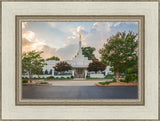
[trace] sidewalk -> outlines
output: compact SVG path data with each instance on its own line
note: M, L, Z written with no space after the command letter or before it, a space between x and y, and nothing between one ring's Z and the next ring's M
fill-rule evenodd
M73 80L69 81L71 80L68 80L64 81L47 81L47 82L52 84L54 86L97 86L95 84L102 81L102 80L86 81L88 80L82 81L75 81Z

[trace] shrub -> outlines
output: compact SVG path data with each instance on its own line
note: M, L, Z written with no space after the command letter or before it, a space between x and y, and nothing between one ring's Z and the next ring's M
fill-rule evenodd
M72 79L75 77L71 76L71 80Z
M115 77L113 80L112 78L112 81L99 82L99 84L105 85L109 85L108 84L116 82L116 81Z
M138 81L138 75L136 74L134 74L134 81Z
M54 79L54 77L52 76L47 77L50 79Z
M54 76L50 76L50 78L54 79Z
M61 77L61 79L66 79L63 77Z
M103 82L99 82L99 84L106 85L107 85L113 82L111 81L107 81Z
M126 82L126 80L124 79L120 79L120 82Z
M28 79L22 79L22 83L28 83Z
M48 82L40 82L40 84L48 84Z
M85 77L88 79L91 77L88 75Z
M48 74L48 70L45 70L45 74Z
M136 74L129 74L131 75L126 75L125 80L125 82L129 82L138 81L138 75Z
M113 77L112 82L116 82L116 79L114 78Z
M67 79L70 79L70 77L67 77Z
M106 82L99 82L99 84L105 85Z
M104 77L107 79L113 79L113 75L109 74Z
M49 77L45 78L48 80L51 78Z

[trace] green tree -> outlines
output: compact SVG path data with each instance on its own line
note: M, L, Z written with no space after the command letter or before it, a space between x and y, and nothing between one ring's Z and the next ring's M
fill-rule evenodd
M61 59L59 57L53 56L52 57L45 59L48 60L54 60L59 61Z
M87 70L90 71L95 71L97 74L97 71L104 71L106 67L106 65L101 62L97 61L92 61L94 62L91 62L88 66Z
M51 68L49 74L52 74L52 70Z
M25 72L29 74L29 81L32 82L32 75L35 74L39 73L39 71L41 71L43 66L47 64L43 62L46 61L39 55L43 53L43 51L37 51L33 50L33 51L23 53L22 58L22 72Z
M120 73L121 73L125 72L128 68L132 68L136 63L137 65L137 51L138 41L136 40L137 34L132 33L134 32L129 32L127 35L126 32L121 32L123 33L118 32L117 34L110 37L107 41L107 42L101 50L99 51L102 57L101 56L101 60L104 64L109 65L113 68L110 69L116 73L116 81L119 82Z
M82 53L86 58L87 56L89 60L98 60L93 53L96 49L93 47L82 47Z
M45 74L48 74L48 70L45 70Z
M38 66L38 67L33 69L34 74L37 74L38 76L39 79L39 75L42 74L43 74L43 70L42 67Z
M72 69L72 66L66 62L60 62L58 63L57 63L55 67L55 71L60 72L62 72L64 75L64 72Z

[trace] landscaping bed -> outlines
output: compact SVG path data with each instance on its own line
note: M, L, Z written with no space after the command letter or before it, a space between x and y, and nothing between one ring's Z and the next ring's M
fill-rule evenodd
M104 84L96 83L96 86L138 86L138 82L128 82L130 83L122 82L111 82L113 83L106 84L102 85Z
M23 85L52 85L49 83L43 83L45 84L37 83L23 83Z
M27 85L51 85L51 84L45 81L39 80L34 81L31 83L27 80L29 79L22 79L22 84Z

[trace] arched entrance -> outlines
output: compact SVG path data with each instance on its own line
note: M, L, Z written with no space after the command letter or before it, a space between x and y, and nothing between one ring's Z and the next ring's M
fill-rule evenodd
M73 78L85 78L85 68L76 68L74 69L75 77Z

